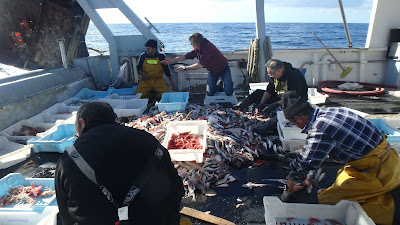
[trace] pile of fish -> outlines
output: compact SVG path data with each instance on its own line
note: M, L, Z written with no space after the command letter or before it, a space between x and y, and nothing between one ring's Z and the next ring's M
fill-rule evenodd
M35 202L35 198L40 197L46 197L51 196L55 194L55 191L50 189L51 188L46 188L43 190L41 185L35 187L33 183L31 183L31 186L25 186L19 185L8 189L8 195L4 195L0 197L0 207L1 207L15 203L17 204L22 203L27 203L30 205L28 206L33 206Z
M255 126L267 120L262 117L257 117L251 113L246 113L223 107L217 104L207 106L195 104L189 104L184 112L168 113L164 112L153 111L139 118L132 118L124 125L147 131L162 143L166 133L166 124L171 121L198 120L207 120L208 124L207 137L207 144L204 162L202 165L191 162L176 162L175 166L183 180L187 191L187 195L195 197L194 190L200 190L202 193L211 187L228 187L230 182L236 181L239 179L229 172L229 166L240 168L250 164L260 155L260 148L273 148L275 152L282 151L281 147L273 143L280 139L277 137L262 137L252 131L251 127ZM121 120L126 122L126 119Z

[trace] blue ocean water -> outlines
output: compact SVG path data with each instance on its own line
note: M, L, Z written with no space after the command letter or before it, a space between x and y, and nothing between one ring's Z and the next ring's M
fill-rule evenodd
M159 23L154 26L161 32L157 36L165 45L165 52L174 53L181 53L190 51L192 48L188 39L189 35L195 32L199 32L217 46L222 51L244 50L248 48L251 40L256 36L256 30L255 23ZM322 48L322 46L314 36L312 32L316 33L321 40L328 48L339 47L348 47L343 23L268 23L266 26L266 34L270 37L273 50L274 49ZM364 47L368 30L368 23L350 23L348 25L351 39L354 47ZM100 50L108 50L108 44L97 29L94 24L90 24L86 36L86 43L88 47ZM108 24L114 35L129 35L140 34L138 30L131 24ZM89 51L90 55L98 55L93 51Z

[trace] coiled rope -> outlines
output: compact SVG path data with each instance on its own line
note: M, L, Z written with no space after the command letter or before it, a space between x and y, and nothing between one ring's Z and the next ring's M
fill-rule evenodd
M247 67L248 75L249 79L245 79L250 83L255 82L259 82L261 81L260 74L260 69L266 69L263 67L264 68L259 68L260 55L260 39L256 38L253 38L250 43L249 51L248 56L248 62ZM272 58L272 50L270 38L267 35L263 44L263 45L265 52L265 56L266 60L263 64L265 63Z

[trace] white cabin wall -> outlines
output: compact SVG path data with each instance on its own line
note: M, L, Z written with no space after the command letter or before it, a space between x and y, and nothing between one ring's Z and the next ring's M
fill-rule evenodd
M374 3L371 12L370 24L369 27L366 44L365 48L380 48L389 46L388 45L390 28L391 29L400 27L400 4L399 0L374 0Z

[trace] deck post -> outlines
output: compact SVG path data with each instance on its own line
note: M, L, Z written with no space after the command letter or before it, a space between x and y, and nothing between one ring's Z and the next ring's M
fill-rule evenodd
M256 2L256 37L257 39L258 37L260 46L259 51L260 56L259 65L259 73L261 82L266 82L266 72L265 65L266 61L264 43L265 43L266 35L265 21L264 6L264 0L255 0Z

